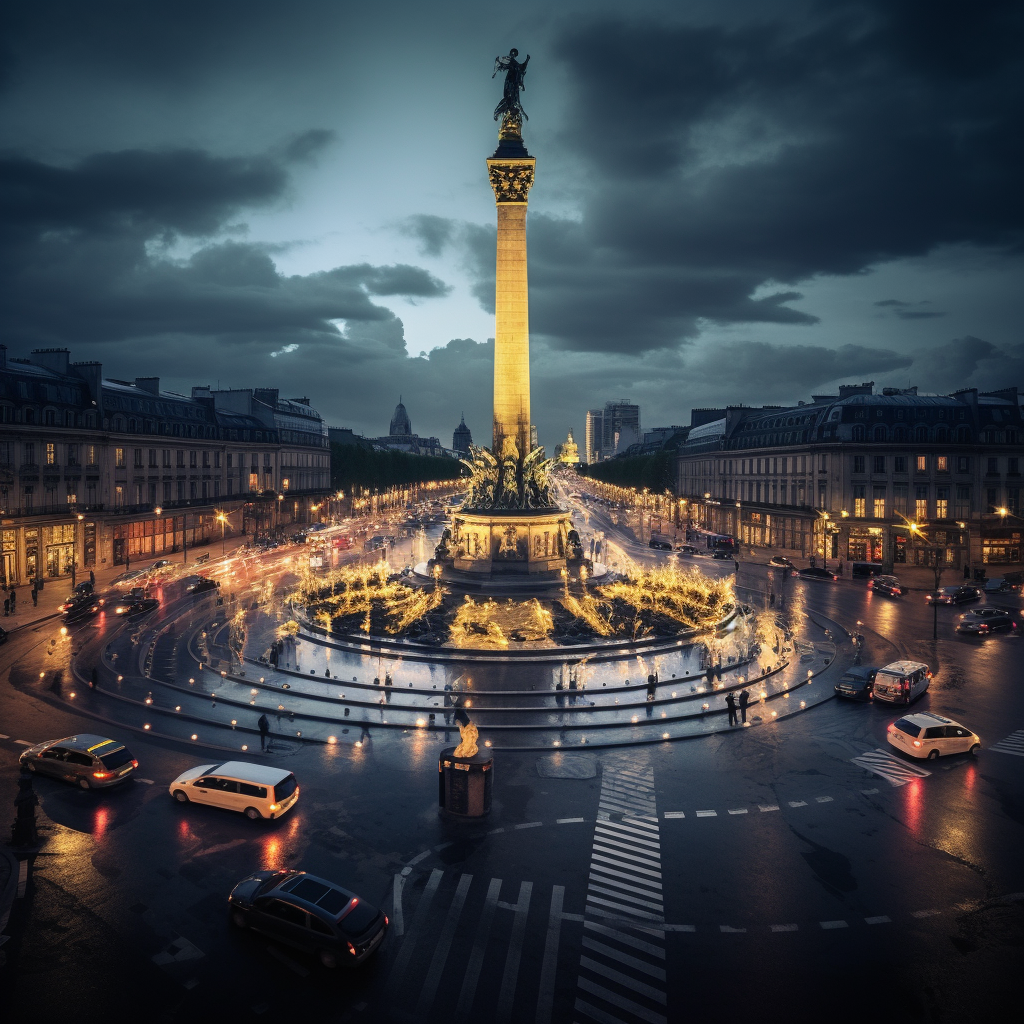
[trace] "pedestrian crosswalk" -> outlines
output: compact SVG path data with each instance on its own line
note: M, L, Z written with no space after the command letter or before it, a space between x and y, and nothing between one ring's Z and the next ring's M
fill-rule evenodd
M999 742L988 748L992 751L1019 756L1024 756L1024 730L1018 730Z
M853 763L884 778L894 787L902 786L915 779L929 776L931 773L923 768L897 758L880 748L851 759Z
M613 1024L628 1021L666 1024L665 937L659 830L652 769L607 766L603 769L599 809L593 842L575 1006L576 1020Z

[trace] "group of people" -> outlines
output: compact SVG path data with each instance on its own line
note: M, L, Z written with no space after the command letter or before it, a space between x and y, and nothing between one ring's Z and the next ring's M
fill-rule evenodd
M16 613L16 604L17 596L15 588L12 586L10 589L9 596L6 596L4 600L4 616L6 617Z
M737 701L737 697L731 690L726 696L725 701L728 709L730 726L747 723L747 710L750 700L750 694L748 690L744 689L740 693Z

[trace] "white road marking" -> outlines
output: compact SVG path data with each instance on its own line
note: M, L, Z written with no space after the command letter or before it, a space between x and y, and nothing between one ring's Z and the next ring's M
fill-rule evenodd
M891 923L891 919L887 916L881 916L866 917L864 920L866 924L871 925Z
M857 765L884 778L894 787L902 786L916 778L921 778L931 775L929 771L896 758L887 751L880 748L876 748L850 760Z
M743 815L748 813L748 808L739 808L737 809L729 809L728 812L729 815Z
M822 803L833 802L833 798L830 796L820 796L815 798L817 803Z
M737 928L726 925L720 925L719 928L721 933L727 933L736 934L745 933L747 929L745 928Z
M498 1024L506 1024L510 1020L516 991L524 937L532 891L532 882L525 881L520 884L519 898L515 910L515 915L508 947L495 1019Z
M6 740L10 738L7 734L0 734L0 740Z
M867 789L861 790L862 794L867 795L874 795L879 793L879 791L876 787L871 789Z
M564 894L564 886L552 886L552 896L539 980L536 1024L548 1024L551 1019L558 959L558 951Z
M472 875L462 874L440 934L437 938L433 956L419 996L416 1013L421 1019L426 1017L433 1005L438 985L455 933L465 900L472 882Z
M1024 756L1024 730L1018 730L1011 734L1006 738L991 746L988 750L1017 756Z
M409 866L414 866L431 854L431 850L426 850L421 853L412 859L408 862Z
M138 777L134 780L140 783L148 785L154 785L154 780Z
M535 821L533 822L523 823L517 824L513 827L516 829L526 829L540 826L544 823L539 821Z
M577 823L581 823L585 821L585 819L581 817L575 818L567 818L557 819L556 822L558 824Z
M389 976L389 982L393 985L400 985L405 977L408 965L418 938L423 931L422 926L429 915L429 910L443 875L442 870L434 869L427 882L412 919L408 935L404 939Z
M619 950L590 938L585 934L582 939L583 946L602 955L615 960L662 981L666 980L665 970L638 958L633 957Z
M792 808L802 807L807 805L806 801L789 801L788 805Z
M402 894L407 876L408 868L404 868L402 873L394 875L393 892L393 911L392 915L394 919L393 926L397 935L401 937L404 933L404 919L402 903Z
M696 811L696 817L713 817L717 816L717 811L713 810L700 810Z
M32 742L19 739L15 739L13 742L18 745L22 745L28 747L35 745Z
M759 805L759 810L765 813L779 810L779 805Z
M489 884L474 943L467 965L454 1017L458 1021L467 1020L474 1000L486 948L502 883L502 879L492 878Z
M681 811L675 811L671 812L665 812L664 818L668 819L674 819L685 818L685 813Z

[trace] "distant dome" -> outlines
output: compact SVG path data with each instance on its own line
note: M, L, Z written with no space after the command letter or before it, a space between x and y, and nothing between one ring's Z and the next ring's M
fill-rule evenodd
M408 436L412 434L411 421L400 397L400 401L396 408L390 423L390 435Z

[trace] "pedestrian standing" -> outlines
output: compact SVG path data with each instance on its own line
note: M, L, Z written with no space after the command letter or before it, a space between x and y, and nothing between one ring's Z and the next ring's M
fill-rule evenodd
M838 567L838 573L840 576L843 575L844 568L844 564L842 560L839 560Z
M261 751L265 750L268 744L268 739L270 726L270 722L264 713L259 719L257 724L259 729L261 742Z
M126 572L130 571L130 556L126 554L125 562L125 566Z
M31 594L33 605L36 608L38 604L38 581L34 581L32 589Z
M4 616L8 618L10 611L10 599L5 597L4 606Z
M733 726L737 724L736 709L736 699L734 694L731 690L727 695L725 701L728 709L729 719L729 725Z
M750 693L745 689L739 694L739 705L742 718L742 723L746 724L747 707L750 699Z
M12 615L16 613L16 603L17 595L16 590L12 584L9 597L10 603L10 610Z
M738 573L739 565L737 560L734 559L734 571L737 575Z
M95 586L95 575L94 571L90 568L89 577L90 585Z

